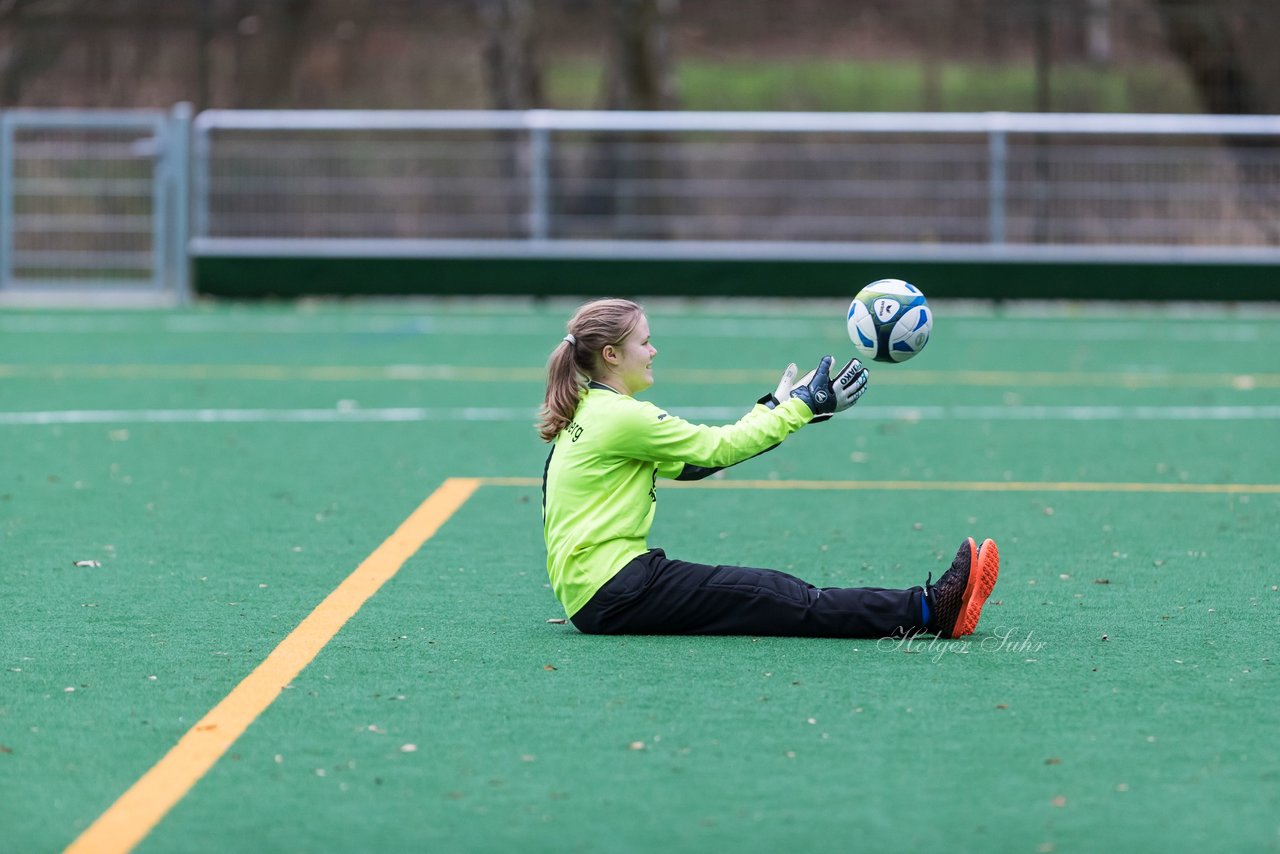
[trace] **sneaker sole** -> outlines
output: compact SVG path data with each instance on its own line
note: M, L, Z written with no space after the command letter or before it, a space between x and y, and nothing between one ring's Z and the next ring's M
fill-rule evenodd
M971 563L971 570L958 617L951 637L959 637L971 634L975 631L985 602L992 592L997 581L999 569L999 553L995 542L987 538L976 551L976 556ZM973 539L969 540L971 548L973 548Z
M975 541L971 536L965 539L969 549L969 570L964 591L962 595L960 608L955 621L950 632L944 632L940 636L954 639L968 633L961 630L963 625L969 604L977 587L978 569L977 555L978 551Z

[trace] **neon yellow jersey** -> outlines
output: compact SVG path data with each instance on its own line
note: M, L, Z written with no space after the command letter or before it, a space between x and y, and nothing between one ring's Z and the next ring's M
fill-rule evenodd
M804 402L790 398L772 410L759 403L734 425L712 426L693 424L656 407L593 382L585 393L570 424L555 439L544 473L543 517L551 586L570 617L627 563L648 550L647 541L656 506L656 479L678 477L687 464L709 468L731 466L769 449L807 423L813 417Z

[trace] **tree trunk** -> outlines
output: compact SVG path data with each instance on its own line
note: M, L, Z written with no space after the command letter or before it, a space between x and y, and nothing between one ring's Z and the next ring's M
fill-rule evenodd
M1167 41L1174 55L1183 62L1207 112L1214 114L1280 114L1280 53L1273 42L1280 29L1280 5L1272 0L1229 0L1191 4L1184 0L1153 0L1165 27ZM1280 243L1280 200L1276 200L1270 173L1279 151L1275 137L1258 139L1230 136L1221 142L1233 158L1238 186L1237 199L1243 211L1263 226L1265 239L1272 244ZM1257 154L1268 149L1272 156L1263 160Z
M1053 34L1053 23L1050 0L1036 0L1034 26L1035 74L1035 112L1046 113L1052 111L1051 85ZM1032 241L1036 243L1049 243L1053 237L1050 218L1052 189L1049 158L1050 139L1042 134L1035 134L1034 139L1034 153L1033 232Z
M0 108L17 106L21 104L26 81L59 62L65 48L73 41L73 25L53 26L43 23L36 25L24 24L24 13L39 0L0 0ZM77 7L73 6L61 19L68 20Z
M244 108L287 108L291 106L296 71L306 44L308 19L313 11L313 0L267 0L267 2L240 2L239 7L235 77L236 106Z
M198 112L210 108L212 104L213 69L212 62L212 55L216 31L216 13L214 0L193 0L191 12L193 19L192 28L195 40L193 108Z
M667 27L678 7L676 0L611 0L611 43L605 69L604 107L611 110L667 110L677 108L677 99Z
M490 108L502 110L519 110L539 108L543 103L541 76L536 57L534 31L535 18L533 0L477 0L477 10L485 31L483 54L486 87Z
M1190 5L1184 0L1155 0L1155 7L1165 27L1167 41L1174 54L1184 65L1208 112L1227 114L1259 112L1244 66L1246 59L1240 53L1240 46L1228 19L1230 12L1207 4Z
M656 239L672 236L672 229L667 220L669 205L653 186L653 182L678 177L680 170L669 152L656 151L672 142L669 135L660 133L608 134L595 137L587 159L588 190L577 204L579 212L607 223L603 236ZM678 104L668 27L678 8L678 0L611 0L611 42L605 61L602 99L605 110L673 110Z
M532 0L476 0L478 16L484 27L483 61L489 108L501 110L527 110L543 107L542 80L536 51L535 26L535 8ZM499 131L494 134L501 146L500 167L502 180L511 189L504 195L506 211L502 237L526 237L533 227L531 210L533 203L527 192L529 171L531 167L528 139L513 139L510 131Z

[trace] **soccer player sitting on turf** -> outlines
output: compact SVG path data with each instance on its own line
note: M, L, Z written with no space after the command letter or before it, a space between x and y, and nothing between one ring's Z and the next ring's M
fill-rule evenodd
M997 579L999 558L995 542L965 538L951 566L936 583L906 589L818 588L786 573L760 568L703 565L671 559L645 542L655 514L657 477L695 481L771 449L796 430L853 406L866 389L867 372L856 358L830 379L831 356L824 356L815 370L796 382L792 363L776 388L733 425L714 427L690 423L634 396L653 385L652 360L658 351L651 345L648 321L639 304L608 298L583 304L569 321L568 333L549 357L547 390L539 427L541 438L553 444L543 474L543 517L551 585L573 624L583 632L606 634L726 634L843 637L899 637L925 632L952 639L972 633Z

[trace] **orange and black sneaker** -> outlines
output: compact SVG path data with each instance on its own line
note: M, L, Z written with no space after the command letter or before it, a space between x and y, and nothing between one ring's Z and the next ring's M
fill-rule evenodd
M998 576L999 556L995 542L987 538L979 548L973 538L966 538L959 548L951 566L935 586L926 582L925 593L930 611L929 631L943 638L958 638L973 633L978 623L983 605L993 590Z

